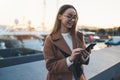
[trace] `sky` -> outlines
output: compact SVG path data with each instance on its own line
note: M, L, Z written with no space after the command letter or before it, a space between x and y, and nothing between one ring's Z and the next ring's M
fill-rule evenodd
M14 20L17 19L19 20L19 24L28 24L28 21L31 21L31 24L35 26L42 26L43 22L45 26L45 27L50 28L52 27L55 21L56 15L58 11L59 8L64 4L71 4L77 9L79 18L78 20L78 24L79 26L83 25L92 26L102 27L106 28L116 26L120 26L120 9L119 11L120 5L120 0L0 0L0 25L2 24L11 25L15 25Z

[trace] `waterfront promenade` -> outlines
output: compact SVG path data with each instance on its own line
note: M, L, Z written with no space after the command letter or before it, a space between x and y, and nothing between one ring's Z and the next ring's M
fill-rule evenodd
M90 56L90 61L89 65L85 66L84 68L85 68L84 70L87 77L87 79L96 80L111 80L110 78L115 76L116 74L120 74L120 46L111 46L113 47L106 48L99 50L95 51L95 49ZM107 78L105 79L98 79L97 77L100 76L99 78ZM95 77L96 76L97 79L90 79L94 77ZM116 67L117 65L117 69Z
M88 80L109 80L111 76L112 77L113 77L117 74L120 74L120 46L115 46L107 48L106 48L99 50L93 50L90 58L90 62L89 65L85 66L84 67L85 74ZM12 66L0 68L0 80L45 80L47 72L46 67L45 69L45 64L44 60L40 60L42 61L38 61L26 63ZM103 78L105 79L100 79L101 77L99 77L99 75L103 77L102 78ZM106 74L108 70L109 74L107 76ZM113 66L117 64L117 67L114 67ZM113 67L114 68L113 69L110 68ZM103 74L103 75L100 74L104 73ZM111 70L110 70L108 69L112 69ZM96 78L100 78L98 79ZM115 70L116 69L118 70Z

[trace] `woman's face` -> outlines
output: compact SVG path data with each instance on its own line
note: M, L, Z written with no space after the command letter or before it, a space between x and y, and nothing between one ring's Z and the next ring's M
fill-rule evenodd
M73 26L75 23L77 19L77 15L76 11L72 8L68 8L63 14L59 16L59 18L61 21L61 29L64 30L68 30L73 27Z

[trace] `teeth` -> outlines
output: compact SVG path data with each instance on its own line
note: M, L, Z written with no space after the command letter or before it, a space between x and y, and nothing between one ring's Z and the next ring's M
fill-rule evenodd
M70 23L72 22L67 22Z
M72 24L72 22L67 22L70 24Z

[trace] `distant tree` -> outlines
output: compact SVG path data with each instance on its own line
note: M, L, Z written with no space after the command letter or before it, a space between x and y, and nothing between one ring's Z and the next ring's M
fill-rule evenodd
M107 32L108 35L112 36L112 32L113 34L112 29L108 29Z
M117 29L117 32L120 32L120 25Z
M85 28L84 31L89 31L89 29Z
M99 29L97 33L100 34L105 34L106 32L106 30L104 29Z
M120 35L120 25L117 30L119 37Z
M92 32L97 32L97 30L89 30Z

